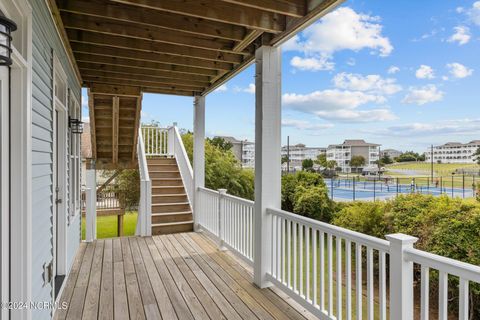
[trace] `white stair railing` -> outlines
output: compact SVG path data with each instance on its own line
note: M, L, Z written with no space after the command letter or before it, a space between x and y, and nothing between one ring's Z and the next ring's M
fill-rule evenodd
M169 151L169 147L168 128L164 128L151 126L143 126L141 128L144 144L145 150L145 154L147 157L154 156L168 156L172 154Z
M182 138L176 125L174 125L168 128L168 140L167 153L170 155L175 157L184 186L190 203L192 203L194 194L193 193L193 170L185 148L183 142Z
M144 142L142 132L144 128L140 128L138 135L137 152L139 168L140 178L140 198L136 230L136 235L147 236L151 235L151 197L152 199L151 182L149 175L147 161Z

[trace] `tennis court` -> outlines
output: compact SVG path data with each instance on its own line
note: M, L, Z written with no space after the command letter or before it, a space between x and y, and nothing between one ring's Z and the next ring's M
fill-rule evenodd
M430 185L419 185L413 182L409 184L407 183L399 183L398 180L384 180L362 181L351 179L324 179L329 191L329 197L334 200L341 201L349 201L362 200L366 201L383 200L389 199L395 197L400 194L418 193L439 196L443 194L452 197L456 197L467 198L474 197L475 193L473 189Z

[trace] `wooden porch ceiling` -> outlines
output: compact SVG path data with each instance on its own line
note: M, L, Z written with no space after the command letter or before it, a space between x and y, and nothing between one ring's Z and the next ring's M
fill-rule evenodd
M69 55L84 86L90 88L90 116L92 136L93 158L97 160L97 168L127 168L135 165L136 132L140 122L141 96L143 92L189 96L205 95L214 90L253 62L256 48L263 44L272 45L280 44L342 2L344 0L48 0L54 18L58 26ZM123 106L131 104L136 105L136 111Z
M79 71L85 86L89 87L96 83L139 87L141 92L162 93L191 96L205 94L213 90L253 61L255 48L262 44L279 44L287 39L301 28L339 4L342 0L170 0L166 1L148 0L56 0L57 17L65 29L64 35L70 44L72 55L77 62Z

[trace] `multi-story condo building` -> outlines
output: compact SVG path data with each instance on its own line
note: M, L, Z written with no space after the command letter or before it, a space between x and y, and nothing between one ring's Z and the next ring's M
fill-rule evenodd
M253 168L255 163L254 158L255 160L255 143L245 140L239 140L233 137L229 136L216 136L223 139L228 142L232 143L232 151L236 157L243 167L249 168Z
M464 144L459 142L449 142L439 146L434 146L433 151L433 161L437 163L474 163L476 160L476 156L473 155L479 147L480 149L480 140L474 140ZM425 152L425 161L430 163L431 159L431 149Z
M357 156L361 156L365 158L365 167L372 167L379 158L380 144L369 143L364 140L346 140L341 144L329 145L327 151L327 160L334 160L337 162L337 166L344 172L348 173L354 171L360 172L364 169L362 167L356 168L351 168L350 163L352 157Z
M282 153L282 157L289 155L290 161L290 168L301 169L302 165L302 161L306 159L310 159L315 160L321 154L326 154L326 148L318 147L307 147L303 144L295 144L297 145L286 147L288 146L283 146L281 151ZM286 164L285 167L286 169Z
M403 153L404 152L393 149L384 149L386 150L381 150L380 154L382 158L383 157L387 155L393 160L393 159L398 157L403 154Z

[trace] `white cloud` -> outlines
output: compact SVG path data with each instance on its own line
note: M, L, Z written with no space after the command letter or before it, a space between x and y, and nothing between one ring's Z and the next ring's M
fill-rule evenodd
M82 117L82 122L85 123L89 123L90 122L90 118L88 117Z
M440 135L445 136L460 135L463 139L465 135L477 135L480 128L480 119L455 119L453 120L447 120L429 123L421 123L419 122L392 126L385 129L376 130L372 133L376 135L406 137L412 136L416 137L421 136L438 136Z
M401 102L408 104L413 104L422 105L434 102L443 100L444 93L438 89L435 85L432 84L421 87L410 87L408 93Z
M229 89L228 88L226 84L222 84L222 85L218 87L218 88L213 91L215 92L225 92Z
M294 56L290 62L292 66L300 70L319 71L329 70L333 70L335 65L329 58L324 56L316 58L313 57L309 58L302 58L298 56Z
M329 123L325 124L314 124L307 121L294 119L282 119L282 126L286 127L290 127L302 130L311 130L313 131L318 130L322 130L330 128L331 128L335 125Z
M327 15L304 31L300 36L295 36L285 43L282 48L286 51L299 51L305 53L305 59L315 59L309 62L318 68L312 70L331 70L329 69L319 69L318 65L333 67L331 64L325 64L325 60L330 60L335 52L347 50L359 51L363 49L371 49L372 53L384 57L389 55L393 51L393 47L390 42L389 38L382 34L382 26L379 22L381 18L367 14L358 13L348 7L341 7ZM305 62L299 65L304 65Z
M470 21L475 24L479 26L480 26L480 1L475 1L477 2L474 2L471 8L465 9L461 12L465 12Z
M418 68L420 69L417 69L415 74L417 78L422 79L431 79L435 78L434 72L432 68L430 66L426 65L422 65Z
M454 34L450 36L447 40L449 42L458 42L459 45L463 45L468 43L470 41L471 37L469 28L465 26L458 26L454 27Z
M246 93L255 94L255 85L254 83L250 83L247 88L242 88L237 86L233 89L235 93L236 92L244 92Z
M402 87L396 83L396 79L390 78L385 79L378 75L368 75L364 76L359 74L339 73L333 79L334 85L338 88L351 90L356 91L364 91L372 93L389 95L394 94L402 90Z
M459 63L450 63L445 66L448 68L451 75L456 78L465 78L472 75L473 73L473 69L470 69L463 65Z
M388 74L394 74L400 71L400 68L396 66L390 66L388 70L387 71Z
M288 108L310 114L316 115L320 118L328 120L333 120L351 122L362 122L383 121L392 120L396 118L394 114L386 107L364 110L357 109L369 103L382 104L387 101L383 96L365 93L366 92L332 89L320 91L315 91L308 94L303 94L287 93L283 95L283 104Z
M88 97L83 95L81 97L81 106L84 108L88 108Z

